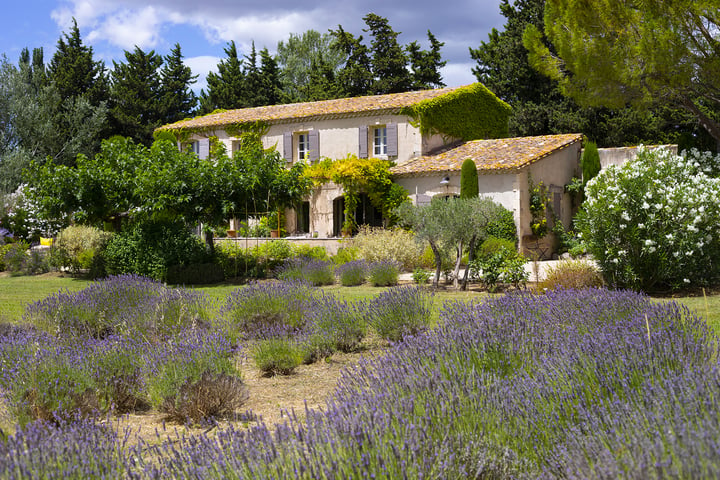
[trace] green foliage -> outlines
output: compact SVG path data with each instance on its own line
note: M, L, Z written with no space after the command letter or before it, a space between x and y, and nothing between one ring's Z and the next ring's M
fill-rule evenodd
M360 230L358 234L348 241L350 248L356 249L360 257L369 262L394 261L399 263L403 270L411 270L417 265L423 248L415 240L414 234L410 231L399 228L384 229L364 226Z
M582 260L562 260L557 264L549 268L546 273L546 277L538 286L538 290L576 289L589 288L596 288L604 285L603 277L597 266L590 262Z
M175 265L168 267L167 276L166 280L168 284L179 285L196 285L213 284L222 282L225 278L224 270L222 266L215 263L197 263L199 264L179 265Z
M616 287L639 289L646 291L684 288L695 285L714 285L720 278L720 240L716 231L720 216L720 207L715 199L720 197L720 179L716 177L718 160L708 153L691 152L683 156L677 156L664 149L651 150L639 149L637 157L620 166L611 166L602 170L587 186L583 213L575 221L590 252L597 261L608 284Z
M397 287L386 290L368 303L368 322L381 338L391 341L400 341L405 335L412 335L424 330L430 326L433 301L433 293L427 289L415 286Z
M550 50L543 41L539 26L528 26L522 41L528 50L531 65L546 75L557 80L563 92L583 104L618 108L630 103L647 106L659 98L669 101L671 106L685 110L694 116L716 140L720 140L720 130L717 89L713 81L720 66L720 58L717 54L718 20L714 14L707 14L717 9L717 2L660 1L656 0L637 4L621 2L599 3L576 2L560 0L547 0L545 5L544 32L556 48L556 52Z
M14 276L25 274L29 261L29 254L28 252L30 247L28 243L22 240L9 244L4 250L3 261L6 270Z
M68 227L60 232L55 240L52 251L52 258L55 267L61 267L69 269L74 273L79 273L83 270L89 270L93 279L104 275L104 250L114 234L89 226L76 225Z
M136 142L149 146L153 139L153 131L162 124L161 84L160 69L164 59L153 50L146 52L136 46L132 52L125 51L125 63L118 63L113 60L111 98L111 113L115 133L132 139Z
M332 257L333 262L337 265L341 265L352 261L360 259L361 255L360 250L358 247L348 245L339 248L337 253ZM352 242L355 237L349 241Z
M419 126L422 133L437 132L464 140L472 140L486 138L502 138L508 136L508 121L512 108L506 103L498 98L484 86L478 83L464 87L458 88L447 94L423 101L411 106L403 107L402 113L411 116Z
M392 182L389 170L392 165L391 161L374 158L362 159L354 155L349 154L346 158L333 161L326 159L307 168L303 175L308 178L312 178L317 185L331 181L343 187L345 198L345 206L343 230L351 231L357 227L354 215L360 193L366 193L374 207L381 211L384 218L394 219L394 210L403 203L408 201L407 192L397 184Z
M529 172L528 173L529 210L532 217L530 226L533 234L539 238L543 237L548 233L547 220L549 200L550 200L547 188L542 181L536 184L533 180Z
M164 57L164 64L160 72L161 85L160 89L161 95L160 103L161 113L161 120L163 124L171 123L187 118L197 105L197 99L190 87L196 82L198 75L192 75L192 69L183 63L183 56L180 45L176 43L168 55Z
M398 284L399 276L399 266L396 262L390 261L383 261L379 262L373 262L368 265L368 280L372 286L379 287L393 286Z
M168 269L173 266L184 266L204 263L209 259L204 245L197 236L193 234L183 222L173 221L151 221L140 221L127 230L113 237L107 247L105 255L107 272L112 275L128 273L133 273L164 281L168 279Z
M293 340L285 338L272 338L260 340L256 343L252 350L253 357L258 368L263 372L269 375L290 375L303 361L303 353Z
M509 251L514 251L516 246L514 241L502 238L498 238L490 235L480 246L478 250L478 259L482 260L490 258L504 248Z
M601 168L599 152L595 143L591 141L585 142L584 149L581 158L582 177L583 185L585 185L600 172Z
M479 278L484 285L489 291L494 292L500 283L505 283L510 284L517 288L524 286L529 277L529 273L525 270L524 265L528 262L525 258L513 248L509 249L501 245L499 249L493 254L484 258L480 258L470 263L468 267L470 270L472 278Z
M427 284L429 281L432 274L428 271L418 267L413 271L412 275L412 279L416 284L421 285Z
M517 229L515 224L513 212L503 207L495 213L494 218L487 224L486 231L487 235L515 242L517 241Z
M428 30L428 39L431 46L430 50L421 50L416 40L403 48L397 41L398 33L393 30L387 19L376 14L370 13L363 18L368 28L364 30L370 33L370 48L362 43L363 36L356 37L339 26L337 30L331 30L337 48L345 55L345 63L336 74L337 83L344 95L353 97L371 94L381 94L402 92L417 89L431 88L444 86L440 72L445 63L441 60L440 49L443 45Z
M469 158L463 162L461 169L461 181L460 198L473 198L479 196L479 187L477 169L475 162Z

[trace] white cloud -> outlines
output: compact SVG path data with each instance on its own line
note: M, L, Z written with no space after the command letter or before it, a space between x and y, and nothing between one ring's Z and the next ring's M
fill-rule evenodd
M206 89L207 85L206 77L209 72L217 72L217 64L223 59L213 56L199 56L195 57L184 58L184 64L191 68L194 75L198 75L197 82L192 87L194 91L198 92L202 89Z
M92 43L99 40L104 40L115 46L128 50L133 50L135 46L145 49L156 47L161 42L160 31L163 23L162 19L163 15L152 6L148 6L138 11L128 10L117 11L105 17L87 36L88 42Z
M475 63L470 62L466 63L449 63L440 70L445 84L450 87L460 86L470 84L477 81L471 70L475 65Z

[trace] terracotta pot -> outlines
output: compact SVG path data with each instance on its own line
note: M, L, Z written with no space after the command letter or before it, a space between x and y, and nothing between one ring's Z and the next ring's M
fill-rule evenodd
M271 235L271 238L279 238L280 236L280 231L278 230L272 230L270 231Z
M231 238L235 238L237 236L237 232L238 231L230 229L232 230L227 230L227 236Z

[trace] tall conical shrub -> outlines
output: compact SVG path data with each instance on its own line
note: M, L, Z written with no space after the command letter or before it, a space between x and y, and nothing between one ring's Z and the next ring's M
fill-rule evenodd
M478 197L479 195L478 176L476 164L472 159L466 159L463 163L461 169L461 179L460 198L471 198Z
M585 144L581 159L581 163L583 178L583 185L585 185L600 172L601 168L599 153L595 142L587 141Z

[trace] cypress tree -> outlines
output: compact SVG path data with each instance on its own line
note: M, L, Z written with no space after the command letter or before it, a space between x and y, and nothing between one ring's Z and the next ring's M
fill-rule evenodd
M473 198L479 196L478 176L476 164L472 159L468 158L463 163L461 169L461 183L460 198Z
M585 185L594 177L598 174L601 168L599 153L595 142L587 141L584 148L581 159L581 165L583 177L583 185Z

